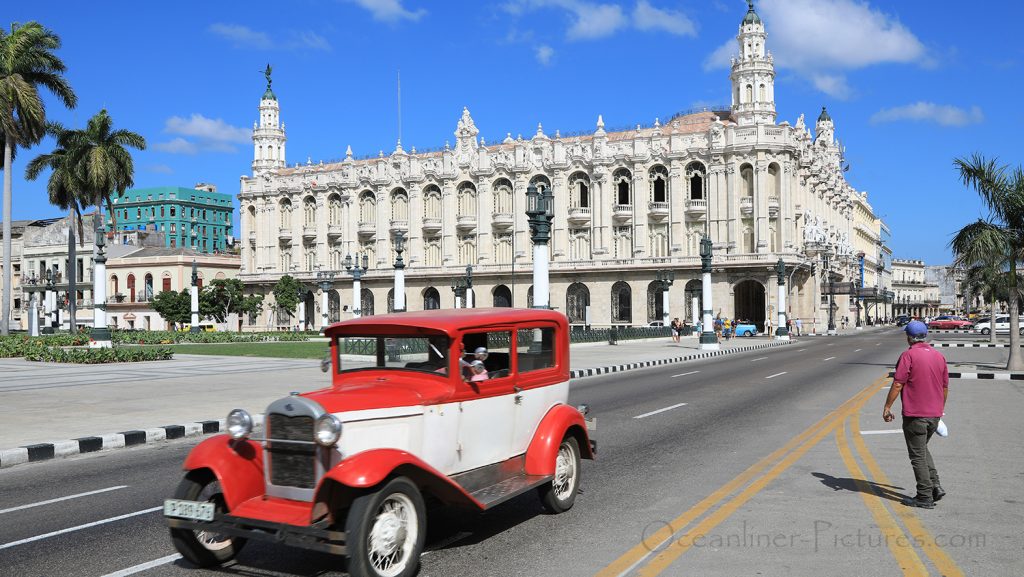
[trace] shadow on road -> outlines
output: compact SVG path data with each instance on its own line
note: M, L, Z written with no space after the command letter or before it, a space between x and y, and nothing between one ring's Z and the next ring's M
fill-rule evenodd
M861 492L869 494L873 494L883 498L898 502L902 502L905 498L904 494L897 492L905 490L903 487L881 484L861 479L834 477L824 473L815 472L811 474L818 478L822 484L836 491L844 490L854 492Z

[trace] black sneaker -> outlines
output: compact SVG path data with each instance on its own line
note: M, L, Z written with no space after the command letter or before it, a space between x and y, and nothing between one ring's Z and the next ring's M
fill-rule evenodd
M947 493L939 486L933 487L933 502L937 502L943 498Z
M904 505L911 507L926 509L935 509L935 504L933 500L923 500L916 498L906 498L903 502Z

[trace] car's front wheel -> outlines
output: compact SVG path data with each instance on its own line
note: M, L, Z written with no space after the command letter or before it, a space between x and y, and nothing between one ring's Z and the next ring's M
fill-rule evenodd
M744 336L751 337L753 336L753 332L749 331L745 331Z
M232 537L207 531L184 529L170 529L172 543L180 554L187 560L200 567L210 567L220 565L234 558L246 542L244 538ZM174 494L175 499L206 502L214 502L216 513L227 513L227 508L219 483L209 470L191 472L181 481Z
M416 573L426 537L426 517L424 500L416 485L406 477L398 477L391 480L378 491L358 497L353 501L346 519L346 538L348 549L348 571L354 577L410 577Z
M989 335L991 331L990 330L989 328L981 328L980 331L982 335Z
M579 490L580 481L581 461L579 445L576 439L569 434L562 440L556 457L554 477L551 482L540 487L539 491L542 503L547 510L553 513L561 513L569 510L573 505Z

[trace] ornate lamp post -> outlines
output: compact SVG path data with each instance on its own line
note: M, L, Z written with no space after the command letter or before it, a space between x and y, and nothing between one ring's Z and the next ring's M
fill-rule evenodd
M857 265L859 270L857 272L858 279L857 286L856 309L856 330L862 330L861 314L862 308L860 290L864 284L864 264L865 252L861 251L856 254L857 258Z
M394 265L395 272L394 283L394 312L405 312L406 308L405 297L405 281L404 274L405 264L402 257L404 250L404 232L400 230L395 232L394 239L394 247L396 254L396 259Z
M94 220L96 224L95 234L96 254L94 258L93 284L94 318L93 328L90 337L90 348L112 348L112 335L107 326L106 311L106 282L105 264L107 259L105 246L106 236L101 217Z
M54 294L53 290L54 284L54 273L50 268L46 268L45 275L46 287L44 295L44 322L45 326L41 329L42 333L47 334L52 333L54 329L53 318L53 313L55 306Z
M190 291L191 301L191 323L190 332L195 333L200 332L199 321L199 302L198 275L197 261L193 259Z
M306 317L305 296L306 290L304 286L300 283L296 289L297 303L297 313L299 330L304 331L308 330L306 323Z
M656 280L660 285L662 292L662 318L663 326L669 326L670 320L670 314L669 307L670 303L669 292L669 288L674 282L674 271L670 270L662 270L660 269L656 271Z
M336 273L333 271L317 271L318 286L321 290L321 325L320 332L322 333L328 325L329 321L328 310L329 312L329 291L331 290ZM350 257L346 261L351 262Z
M466 308L474 308L475 304L475 297L473 287L472 271L473 269L472 265L467 265L465 278L466 286L464 303Z
M465 307L465 299L467 287L465 277L453 277L451 283L451 288L455 297L455 307L456 309Z
M353 278L353 314L355 318L361 317L361 277L365 274L368 269L368 255L363 253L361 267L358 253L354 260L350 254L345 257L344 265L346 270Z
M534 247L533 256L533 270L534 308L549 308L549 248L548 243L550 239L551 225L553 218L552 208L553 202L553 194L550 188L545 188L543 194L539 193L535 185L531 183L527 188L527 215Z
M786 298L787 294L786 281L786 270L785 263L781 257L776 264L778 304L778 311L777 326L775 334L775 340L789 340L789 335L787 325L787 305Z
M703 328L700 338L699 349L704 350L718 350L719 346L713 327L713 312L711 279L712 263L712 241L705 233L700 244L700 252L702 267L702 298L703 302L702 323Z
M828 316L827 335L837 335L834 314L835 303L834 298L834 282L831 268L832 260L832 247L830 246L823 254L823 267L828 280L829 293L828 306Z

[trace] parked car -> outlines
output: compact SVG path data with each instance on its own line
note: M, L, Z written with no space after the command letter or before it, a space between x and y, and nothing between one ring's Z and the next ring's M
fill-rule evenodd
M750 337L758 335L758 328L756 325L748 323L741 323L734 326L735 336L743 336Z
M1010 317L1005 315L996 317L994 327L996 334L1009 334L1010 330ZM986 335L992 334L993 326L992 322L988 321L974 324L974 332ZM1024 317L1019 317L1019 334L1024 337Z
M901 327L906 325L913 319L908 315L898 315L895 319L897 327Z
M521 494L536 490L545 509L558 514L572 508L581 482L580 458L593 459L597 453L586 406L567 406L569 383L569 328L565 315L551 310L492 308L418 312L361 317L332 325L326 331L331 351L321 367L332 375L328 387L275 400L266 408L261 438L254 433L256 417L242 409L232 410L227 419L227 434L212 437L195 447L184 462L185 477L164 509L174 546L189 561L205 568L232 560L246 541L267 541L347 556L349 573L356 577L407 577L416 573L426 534L425 500L482 512Z
M962 319L955 316L944 315L937 317L928 323L928 329L971 329L975 324L971 321Z

